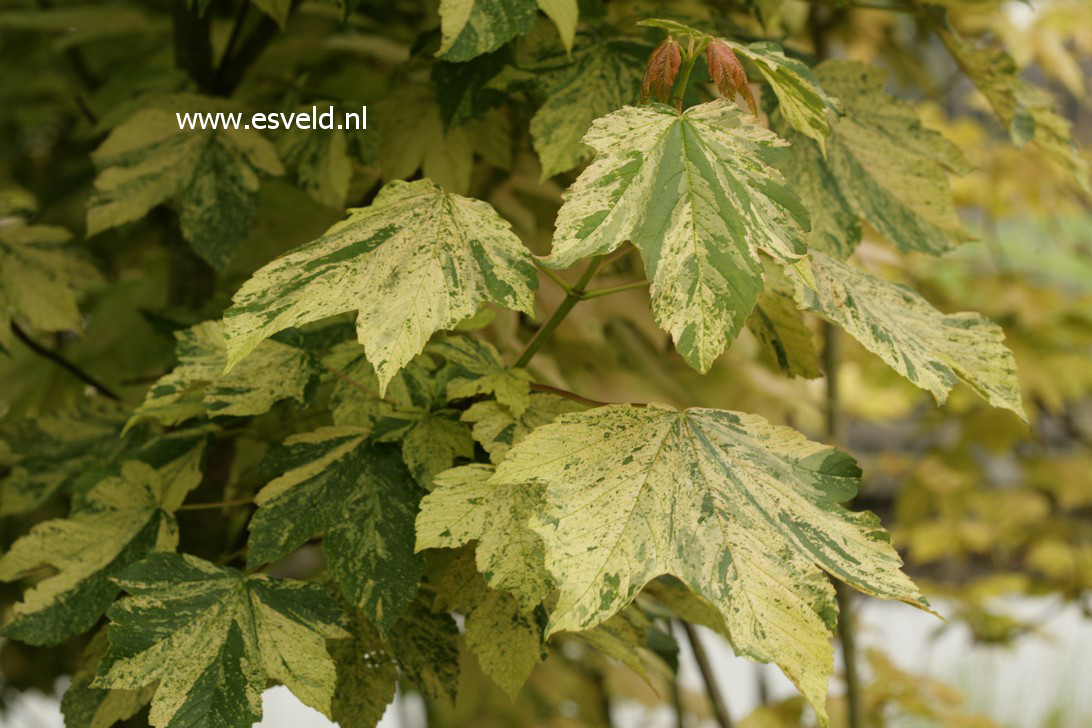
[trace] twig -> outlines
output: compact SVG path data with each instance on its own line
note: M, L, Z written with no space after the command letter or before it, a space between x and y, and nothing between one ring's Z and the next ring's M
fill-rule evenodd
M38 355L52 362L83 382L92 387L105 397L115 401L121 401L121 397L106 385L65 358L60 354L43 346L36 341L14 321L11 324L11 330L20 341Z
M641 288L645 288L649 285L647 281L635 281L630 283L612 287L590 290L580 295L583 300L588 300L626 291Z
M689 622L680 619L679 622L688 640L702 676L708 698L718 726L722 728L732 728L732 721L726 703L716 683L714 671L699 637L694 628Z
M240 505L252 504L254 501L253 497L213 502L209 502L186 504L180 506L175 510L180 511L185 511L214 509L230 507Z
M239 7L232 30L226 45L222 53L213 78L212 84L214 88L220 84L228 63L230 59L241 34L250 6L250 0L242 0Z
M557 273L550 269L540 265L538 265L539 270L545 274L568 294L572 290L570 285L561 278Z
M592 406L606 406L613 403L600 401L588 398L570 391L547 385L535 383L530 384L532 390L554 394L563 397L585 404Z
M333 374L340 380L364 393L388 403L397 406L396 402L381 395L376 391L359 382L340 370L324 362L320 362L322 366Z
M553 334L556 329L580 299L588 284L603 261L604 256L600 255L593 258L576 284L570 289L561 303L550 318L539 329L533 336L514 365L516 368L525 367L532 357Z

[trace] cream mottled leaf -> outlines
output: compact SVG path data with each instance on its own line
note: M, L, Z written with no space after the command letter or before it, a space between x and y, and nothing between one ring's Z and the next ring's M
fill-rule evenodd
M805 322L794 301L794 286L787 276L774 265L765 265L766 285L751 316L747 320L747 326L761 345L765 356L776 369L791 377L815 378L821 374L818 368L818 355L813 334Z
M1073 138L1071 124L1060 112L1056 101L1048 90L1036 86L1023 79L1013 58L1003 49L976 45L961 36L949 26L934 26L940 38L961 68L987 99L1017 147L1021 147L1032 141L1070 175L1078 187L1087 195L1092 197L1092 171L1087 160L1083 157Z
M144 402L134 411L127 427L144 418L153 418L169 426L196 416L246 416L264 413L280 400L291 399L302 405L309 385L316 375L315 366L311 356L300 348L272 339L261 342L254 352L228 373L224 373L227 357L222 325L219 321L207 321L176 333L178 366L155 382L146 394Z
M660 405L613 405L563 417L532 432L499 466L491 481L497 485L537 482L545 486L545 505L530 523L545 542L546 564L561 592L547 632L586 630L598 625L630 603L644 585L659 575L675 575L719 610L738 653L779 664L822 716L832 657L829 639L837 610L826 571L870 594L925 606L925 600L900 569L901 562L874 514L849 512L839 504L856 493L860 471L851 457L830 447L811 442L789 428L773 426L758 416L718 410L692 409L682 412Z
M489 453L491 461L495 463L502 461L510 448L521 440L535 428L553 421L560 414L579 411L586 408L570 399L547 393L532 393L529 398L528 408L518 417L507 407L495 401L476 402L462 414L462 420L473 424L473 437Z
M110 404L90 403L75 410L20 420L5 425L0 433L11 452L10 472L0 481L0 515L23 512L39 506L56 493L71 490L89 469L119 457L137 438L137 432L124 439L118 438L125 420L120 407Z
M338 380L332 393L331 406L335 424L369 428L376 442L400 442L403 460L419 484L429 488L435 474L451 467L458 458L471 458L473 454L473 439L468 428L457 420L458 412L446 406L451 384L455 377L469 376L465 369L451 365L439 353L438 342L431 343L392 379L385 398L379 398L376 376L361 347L354 342L337 347L326 360L348 379ZM446 350L450 355L455 349L449 345Z
M345 638L344 616L338 606L318 585L254 574L250 576L188 555L155 554L127 569L116 581L130 594L110 608L110 645L93 686L136 690L157 681L148 722L159 728L167 726L203 726L227 728L253 724L261 719L261 694L270 678L285 685L304 703L330 717L336 678L335 664L326 650L326 640Z
M1012 353L1003 344L1004 334L1000 327L979 314L968 312L943 314L912 290L886 281L817 251L812 251L811 262L816 284L814 288L798 286L797 300L804 307L839 325L903 376L932 394L941 405L960 378L993 405L1011 410L1026 421Z
M82 660L62 698L61 706L66 728L110 728L120 721L124 721L136 715L150 700L154 691L154 685L132 690L96 688L92 686L97 668L108 647L107 628L97 631L83 652Z
M567 193L558 217L552 255L545 261L553 267L568 267L581 258L612 251L628 239L640 249L651 283L652 305L658 324L671 333L680 354L692 367L705 372L739 332L763 288L759 249L786 263L802 257L808 217L792 188L775 168L781 161L788 145L727 101L714 101L679 113L664 104L627 108L596 121L584 139L598 154L597 160L584 171Z
M741 44L722 38L724 43L733 49L736 53L752 62L762 75L777 97L779 111L794 129L814 140L822 147L829 132L828 113L836 115L842 111L838 100L829 95L810 68L799 60L786 56L779 45L769 42Z
M647 681L649 680L646 663L654 664L662 669L667 668L655 659L648 647L648 636L655 628L649 617L632 604L594 628L582 632L578 635L600 652L622 663Z
M443 123L435 89L425 85L406 85L393 93L389 99L377 105L375 126L383 130L378 147L378 156L384 182L409 179L419 170L426 177L449 192L463 194L468 193L473 162L475 135L470 133L469 124L449 128Z
M250 232L251 219L257 208L261 175L281 175L284 171L273 144L256 131L244 129L181 128L176 114L207 113L244 113L226 100L189 94L176 94L156 99L113 130L91 156L99 172L87 216L88 236L144 217L155 206L177 199L182 233L198 255L217 268L225 268Z
M81 331L83 327L78 306L79 297L86 289L101 282L101 276L81 251L70 244L71 234L63 228L43 225L26 225L6 221L0 228L0 350L12 348L13 338L11 327L13 320L25 322L35 329L48 332Z
M534 148L540 159L543 179L568 171L591 159L595 152L582 139L596 119L637 100L643 71L643 59L649 49L627 40L610 38L592 42L582 42L574 48L571 61L567 62L560 48L536 59L531 68L546 97L529 123Z
M332 706L332 716L334 721L347 728L372 728L377 724L394 698L398 677L396 662L382 638L359 611L354 611L349 620L350 638L328 643L328 650L337 665L337 681Z
M514 699L537 664L545 658L542 627L534 609L525 608L510 594L490 588L477 570L472 559L463 556L449 565L438 588L437 604L465 614L466 645L478 659L482 671Z
M154 550L174 550L178 539L177 525L172 515L188 491L198 484L200 477L195 473L183 484L165 483L157 472L143 462L129 461L124 465L120 476L106 478L88 493L81 507L66 518L49 520L35 526L28 534L17 540L0 560L0 581L11 581L25 576L46 565L55 569L57 573L37 583L12 610L13 616L2 629L3 635L36 645L54 645L93 626L113 601L119 590L112 578Z
M429 351L446 359L454 368L448 376L447 397L452 400L473 397L477 395L493 395L497 401L506 406L516 415L522 415L529 405L531 375L524 369L507 367L497 350L489 343L480 339L464 336L452 336L439 339L428 346Z
M466 61L479 55L495 50L516 36L529 31L534 22L538 7L535 0L440 0L440 12L442 40L437 55L448 61Z
M850 255L860 237L860 229L849 213L864 219L903 250L941 254L969 240L956 213L946 172L966 173L970 168L959 149L940 134L923 127L912 106L883 92L887 72L865 63L830 60L816 67L816 74L825 89L841 101L847 113L835 121L826 143L826 160L810 141L788 131L784 132L794 147L785 171L788 176L801 180L800 193L816 217L809 245L843 257Z
M403 612L415 595L423 561L414 552L414 520L420 495L396 448L369 442L366 428L329 427L288 438L283 446L271 452L263 466L266 471L280 474L257 494L258 509L251 521L247 561L252 567L282 558L316 535L323 535L323 548L331 571L349 601L362 610L379 629L386 631Z
M488 482L494 469L487 465L476 464L446 470L435 479L433 491L422 499L416 525L418 551L430 548L454 548L476 540L476 565L492 589L509 592L528 610L539 604L549 591L551 582L544 566L542 540L526 524L541 500L541 489L534 483L498 486Z
M529 254L504 220L487 203L447 193L427 180L392 183L382 189L371 207L352 210L349 217L331 228L324 236L264 266L235 294L234 305L224 313L229 367L236 365L262 341L282 329L357 309L357 334L378 374L381 395L397 371L421 351L434 331L449 329L476 312L483 301L531 313L537 276Z

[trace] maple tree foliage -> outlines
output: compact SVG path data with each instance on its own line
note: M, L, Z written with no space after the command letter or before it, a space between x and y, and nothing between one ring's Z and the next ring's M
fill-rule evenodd
M245 727L262 719L262 690L277 683L340 726L375 726L399 691L420 695L434 724L610 725L613 702L680 695L680 640L708 672L695 624L718 635L739 657L778 666L802 698L759 707L752 725L878 725L901 711L953 726L968 718L943 686L911 679L877 650L867 654L875 682L861 697L851 640L853 600L879 597L932 613L938 596L982 638L1003 641L1019 630L984 607L986 592L935 583L921 565L990 553L991 536L1006 545L999 571L1026 575L1026 587L1081 600L1092 587L1092 542L1081 519L1092 493L1057 476L1092 463L1086 452L1034 451L1040 421L1063 421L1087 438L1090 270L1059 257L1055 295L1041 265L1009 253L987 225L1000 273L990 278L972 266L980 224L1036 204L1080 212L1092 199L1089 166L1051 89L1031 83L1020 65L1041 63L1053 85L1081 97L1069 50L1092 40L1056 30L1092 17L1076 3L1051 5L1052 53L1003 48L1001 2L904 3L860 10L853 3L534 0L15 2L0 18L0 166L0 649L5 681L22 688L73 676L61 702L67 726ZM880 459L844 434L840 420L958 427L958 439L917 438L913 457ZM181 114L348 114L367 106L367 128L182 128ZM991 500L978 491L974 449L1026 445L1028 482ZM868 489L870 473L893 467L905 485L890 503ZM828 700L837 639L845 652L847 695ZM1006 182L1019 164L1041 176L1039 197ZM712 717L729 721L713 678L705 674ZM927 77L943 63L967 88ZM675 700L680 724L696 699Z

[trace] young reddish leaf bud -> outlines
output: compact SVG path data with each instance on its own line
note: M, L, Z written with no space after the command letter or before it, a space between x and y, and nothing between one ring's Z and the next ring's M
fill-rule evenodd
M648 101L651 92L655 92L655 97L661 101L666 101L680 68L682 58L679 44L673 37L669 37L656 47L649 57L641 91L641 102Z
M744 70L733 50L720 39L712 39L706 47L706 62L712 79L719 93L729 100L734 99L737 92L743 96L753 114L757 115L757 107Z

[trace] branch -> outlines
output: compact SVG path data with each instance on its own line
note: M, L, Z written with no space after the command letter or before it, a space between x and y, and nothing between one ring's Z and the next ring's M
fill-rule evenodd
M36 341L14 321L11 321L11 330L18 339L36 354L52 362L86 384L92 387L102 395L114 401L121 401L121 397L107 386L75 364L69 361L60 354L43 346Z
M270 16L264 15L233 57L228 58L226 51L216 72L212 90L215 95L230 96L242 80L250 66L255 62L280 30L280 26ZM293 13L300 3L300 0L292 0L289 14Z
M199 16L188 0L174 0L172 8L172 27L175 61L177 67L187 73L203 92L211 91L215 73L212 63L212 52L210 34L211 17L207 12L204 17Z
M528 343L524 351L513 366L517 368L525 367L532 357L553 334L556 329L581 298L588 284L603 261L604 256L600 255L593 258L576 284L570 289L561 303L550 318L541 326Z
M721 728L732 728L732 721L725 701L716 683L714 671L698 635L693 626L689 622L680 619L679 621L691 647L703 679L708 697L717 725Z

